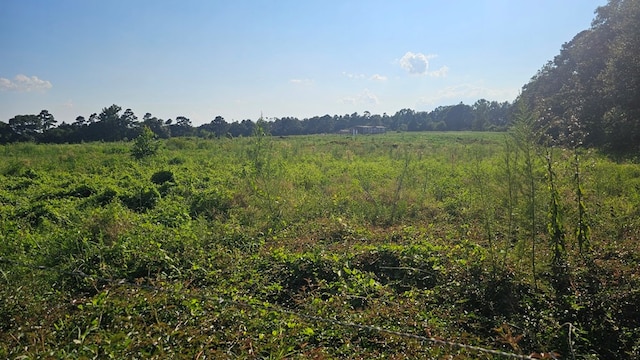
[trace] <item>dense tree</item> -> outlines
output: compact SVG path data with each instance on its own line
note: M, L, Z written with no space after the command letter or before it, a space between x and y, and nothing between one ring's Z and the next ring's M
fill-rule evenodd
M200 126L200 130L204 130L205 132L212 133L217 137L222 137L226 135L229 128L229 125L222 116L216 116L210 123Z
M80 134L77 130L77 126L72 124L68 124L63 122L63 123L56 127L43 132L40 136L39 141L46 143L75 143L81 141Z
M299 135L303 133L303 124L297 118L291 117L287 117L283 118L277 119L272 123L271 130L273 135Z
M35 140L36 135L41 131L42 127L42 123L40 117L36 115L17 115L9 120L9 125L14 132L19 136L27 140Z
M182 136L189 136L193 135L193 130L192 123L190 119L184 116L179 116L175 118L175 123L168 124L169 132L171 136L179 137Z
M18 136L17 135L9 124L2 122L0 122L0 144L4 144L14 142L18 140Z
M191 120L183 116L176 117L175 121L160 119L147 112L140 123L131 108L123 112L121 107L114 104L90 115L88 119L78 115L72 124L63 123L56 127L54 117L45 110L38 115L17 115L2 130L1 138L3 142L24 141L31 140L45 142L118 141L133 139L140 135L143 127L149 128L157 138L168 138L172 136L220 136L252 136L257 122L248 119L237 122L227 123L222 116L216 116L210 123L194 128ZM277 118L270 121L261 120L263 128L273 135L281 136L309 134L334 133L357 126L384 126L394 131L465 130L505 130L511 103L501 103L479 100L473 107L462 104L438 107L431 112L417 111L410 109L402 109L392 116L375 114L366 111L362 114L326 115L302 119L291 117Z
M301 132L307 134L311 134L332 133L335 125L334 121L332 116L326 114L320 117L315 117L308 119L303 120L301 126L302 127Z
M137 136L138 131L136 122L137 118L131 109L127 109L122 115L120 113L122 108L115 104L101 110L99 115L92 114L89 119L89 125L81 130L81 139L87 141L119 141L133 138Z
M94 130L92 135L98 138L96 140L117 141L125 138L124 131L120 126L120 111L123 109L119 106L114 104L107 108L103 108L101 112L98 116L98 122L96 122L90 126L91 130Z
M253 121L247 119L240 122L232 122L229 126L228 132L231 136L236 137L241 136L245 137L250 136L253 132L255 124Z
M55 119L53 115L48 112L48 110L43 110L39 113L38 117L40 118L40 122L42 127L42 131L45 131L53 127L57 121Z
M71 124L78 127L82 127L86 125L87 125L87 120L82 116L77 116L73 124Z
M598 8L590 28L577 34L572 40L562 46L560 53L540 70L523 89L520 99L541 115L539 125L554 141L566 144L582 140L586 145L604 147L617 152L626 152L640 149L640 25L640 2L636 0L610 0L606 5Z
M120 123L123 127L130 128L136 123L137 119L137 117L131 109L126 109L124 113L120 116Z
M411 109L402 109L395 114L392 118L393 120L389 127L392 130L400 130L401 125L410 123L415 120L415 111Z
M120 106L113 104L107 108L103 108L101 112L98 116L99 121L112 122L117 122L120 117L120 114L119 114L122 109Z
M146 113L143 119L142 126L149 128L156 137L165 139L170 137L171 135L169 124L168 124L163 120L151 115L150 113Z
M623 1L611 1L607 6L611 8L604 13L609 13L608 18L602 19L605 24L609 25L614 36L609 48L609 56L602 76L607 102L612 105L607 110L604 119L606 130L610 135L611 146L618 150L632 149L636 150L640 148L640 2L631 0Z

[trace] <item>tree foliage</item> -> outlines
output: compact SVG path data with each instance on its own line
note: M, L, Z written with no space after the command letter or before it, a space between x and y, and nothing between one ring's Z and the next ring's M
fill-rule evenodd
M131 151L132 156L137 159L141 159L150 156L154 155L157 153L159 145L156 141L153 131L146 126L144 126L140 135L136 138Z
M528 106L541 114L540 126L555 140L564 144L577 144L582 142L586 145L601 147L617 152L627 152L637 150L640 146L640 28L640 3L636 0L610 0L606 5L598 8L590 28L579 33L570 41L562 46L560 54L541 68L524 88L520 97Z

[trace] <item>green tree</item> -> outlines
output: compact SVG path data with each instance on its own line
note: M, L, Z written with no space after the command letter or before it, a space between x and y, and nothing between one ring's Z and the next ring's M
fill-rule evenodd
M120 111L123 109L119 106L114 104L107 108L103 108L101 112L97 117L97 120L92 127L92 140L116 141L121 140L125 137L123 129L120 128Z
M536 114L528 109L524 102L517 103L517 110L514 122L510 129L510 134L515 144L523 156L524 165L521 172L525 186L524 187L524 193L526 200L526 213L528 225L528 233L531 244L531 263L534 286L537 287L537 277L536 250L538 230L537 201L537 180L536 173L538 148L540 141L539 133L535 125Z
M12 142L16 140L16 135L15 133L9 124L2 122L0 122L0 144L4 144Z
M640 149L640 25L640 2L631 0L612 0L607 4L608 9L600 9L605 22L602 26L608 25L614 35L609 47L609 55L602 76L604 80L604 87L606 98L611 105L604 119L606 132L610 137L608 142L613 150L627 151Z
M119 106L114 104L106 108L103 108L101 112L97 117L99 121L110 122L117 122L120 116L120 111L123 109Z
M212 122L210 123L210 127L211 131L213 131L216 136L217 137L221 137L225 135L226 135L228 128L228 124L222 116L216 116Z
M40 119L41 126L43 131L45 131L53 127L57 122L52 114L50 114L48 110L42 110L39 114L38 116Z
M171 136L189 136L193 134L193 130L192 123L190 119L184 116L179 116L175 118L175 123L169 125L168 127L170 131Z
M119 123L121 127L126 128L132 128L137 121L137 117L131 109L126 109L123 114L119 117Z
M82 116L78 116L72 124L73 126L82 127L88 124L87 120Z
M36 115L17 115L9 120L9 125L13 131L17 134L21 136L29 139L34 140L36 135L41 131L42 125L41 118Z
M548 135L557 141L566 144L572 130L572 124L577 120L581 128L585 130L585 145L602 147L619 152L628 152L640 149L640 75L640 28L637 24L640 18L640 3L636 0L610 0L607 4L597 9L595 18L590 28L579 33L570 41L562 46L560 54L542 68L523 89L520 99L524 100L530 108L540 113L541 121Z
M170 131L168 125L165 121L156 117L151 115L150 113L146 113L143 119L142 125L148 127L157 137L161 138L166 139L170 137Z
M155 139L155 135L152 130L146 126L142 126L142 131L139 136L135 140L133 146L131 150L131 154L134 158L139 159L154 155L156 154L159 148L159 143Z
M489 112L491 104L490 102L484 99L479 99L481 100L476 101L472 107L474 116L472 123L472 130L482 130L486 127L489 122Z

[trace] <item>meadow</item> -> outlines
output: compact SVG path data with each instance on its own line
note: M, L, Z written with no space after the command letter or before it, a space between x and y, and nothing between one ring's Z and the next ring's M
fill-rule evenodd
M628 359L640 357L640 251L640 165L630 160L616 161L595 150L543 147L513 133L431 132L354 136L324 135L283 137L260 136L216 139L174 138L160 141L157 154L137 159L131 155L132 142L49 145L21 143L0 146L0 358L116 358L363 359L386 358L490 359L497 358Z

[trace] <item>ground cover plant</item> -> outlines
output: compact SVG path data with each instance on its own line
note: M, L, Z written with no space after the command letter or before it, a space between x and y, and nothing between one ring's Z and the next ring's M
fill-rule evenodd
M65 145L10 144L0 148L0 358L440 358L502 358L506 355L432 342L441 340L524 356L578 359L631 359L640 356L639 280L640 166L632 161L613 161L597 151L542 146L528 136L526 127L507 133L391 133L368 136L329 135L272 137L258 126L252 137L209 139L187 138Z

